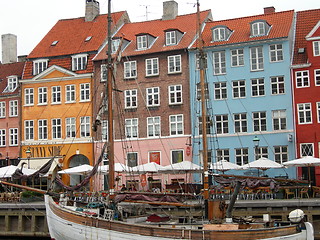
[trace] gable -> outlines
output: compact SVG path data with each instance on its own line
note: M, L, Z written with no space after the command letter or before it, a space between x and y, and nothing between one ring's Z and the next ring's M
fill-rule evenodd
M306 37L307 40L313 40L320 39L320 21L318 21L318 22L309 33Z
M60 78L65 78L74 77L78 75L73 72L63 68L56 65L53 65L33 78L33 80L49 79Z

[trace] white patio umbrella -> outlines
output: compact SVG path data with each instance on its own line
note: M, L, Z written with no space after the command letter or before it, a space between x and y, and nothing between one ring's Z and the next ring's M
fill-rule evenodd
M232 163L224 159L222 160L221 160L215 163L211 163L210 169L212 169L220 171L224 173L225 171L232 170L237 170L242 168L238 165L234 163Z
M241 167L242 169L255 168L263 170L266 170L272 168L282 168L284 167L280 164L272 160L262 157L263 158L259 158L259 159L244 165Z
M304 167L308 167L308 178L310 182L311 180L311 176L310 167L315 166L320 166L320 158L316 158L312 156L305 156L298 159L293 160L283 163L284 166Z
M131 171L131 167L128 167L127 165L120 163L115 163L114 166L114 171L117 172L129 172ZM104 174L108 173L109 171L109 165L103 165L98 167L98 172L100 172Z
M164 167L154 162L149 162L151 163L148 163L140 165L133 167L132 168L132 172L147 173L147 172L151 173L155 173L165 169Z
M177 163L165 166L163 170L160 171L171 172L202 172L203 168L200 166L189 161L182 161Z
M16 169L20 168L20 167L12 165L8 166L0 168L0 178L8 178L13 177L11 176L15 173ZM32 174L37 171L33 169L23 168L22 169L22 173L25 175L30 175Z
M62 174L66 174L81 175L85 175L89 173L91 170L92 172L93 167L87 164L83 164L83 165L78 166L62 170L57 173Z

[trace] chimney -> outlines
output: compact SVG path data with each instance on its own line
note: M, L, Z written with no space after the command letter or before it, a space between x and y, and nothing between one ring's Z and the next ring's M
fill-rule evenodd
M264 14L268 14L275 13L275 9L272 5L272 7L265 7L264 10Z
M100 13L100 11L99 2L95 0L86 0L86 4L85 19L86 22L91 21L93 21Z
M170 0L170 1L163 2L163 13L162 20L171 20L176 18L178 14L178 3L175 1L174 0Z
M2 36L2 64L11 63L17 62L17 36L13 34L5 34L3 35Z

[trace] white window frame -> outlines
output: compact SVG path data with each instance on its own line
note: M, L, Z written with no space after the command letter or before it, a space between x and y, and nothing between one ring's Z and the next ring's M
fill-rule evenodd
M250 65L251 71L263 71L264 69L264 61L263 50L263 46L259 46L255 47L251 47L250 50Z
M320 102L316 102L317 112L317 122L320 123Z
M52 86L51 89L51 104L61 104L61 86Z
M265 22L256 22L252 24L252 35L253 37L266 35L266 26Z
M159 75L159 59L157 58L149 58L151 59L147 59L145 60L146 72L146 76L155 76Z
M196 55L195 62L196 66L196 70L199 70L200 68L200 55L198 52ZM204 57L204 61L203 65L204 64L203 68L206 69L207 69L207 64L208 66L207 61L207 53L205 52L203 53Z
M18 146L18 128L10 128L9 131L9 146Z
M233 95L232 93L233 99L244 98L246 97L246 81L244 80L235 80L237 81L232 81L232 89Z
M47 140L48 138L48 123L47 119L39 119L38 122L38 140Z
M212 35L213 39L214 42L219 41L225 41L226 39L226 28L224 27L220 27L213 29Z
M170 136L184 135L184 118L183 114L178 114L176 115L171 115L169 116L170 132Z
M85 138L90 137L90 116L82 116L84 117L80 117L80 136L81 138Z
M307 156L314 156L314 143L300 143L300 157ZM302 149L304 148L304 145L306 149Z
M270 77L271 91L271 95L276 95L285 94L285 81L284 76L272 76L274 77Z
M208 134L210 135L212 131L211 130L211 117L207 115L206 118L206 132L207 136ZM199 135L200 135L204 134L202 133L203 131L203 127L202 116L199 116L198 119L198 127Z
M4 90L3 92L13 92L17 89L18 85L18 77L16 76L9 76L7 82L7 86Z
M270 62L279 62L284 60L283 49L283 48L282 44L271 44L273 45L269 45L269 52Z
M168 61L168 73L170 74L181 73L182 71L181 55L172 55L174 56L169 56L167 57Z
M65 88L65 103L75 103L76 101L76 86L73 84L69 85L66 85Z
M223 100L227 99L227 83L225 82L215 82L214 85L214 99L217 100Z
M80 102L86 102L90 101L91 96L90 91L90 83L84 83L80 84Z
M33 106L34 104L34 88L25 88L24 91L24 105L27 106Z
M108 138L108 120L102 120L101 123L101 137L103 140L107 140Z
M160 88L158 87L154 87L150 88L146 88L146 99L147 107L155 107L160 106Z
M138 128L138 118L131 118L129 119L125 119L125 128L126 138L129 139L137 139L139 135Z
M72 56L72 71L74 71L85 70L87 66L88 58L88 54L80 54Z
M289 157L288 150L288 146L274 146L274 156L275 162L280 163L278 164L283 164L283 163L288 161L288 155Z
M230 160L230 150L228 149L217 149L216 152L216 160L218 161L225 160L229 162Z
M48 65L48 59L39 59L34 61L33 62L33 75L37 75L47 69Z
M100 67L100 75L101 79L100 77L100 82L106 82L108 77L108 73L107 64L102 64Z
M249 163L249 159L248 148L236 148L235 151L235 163L241 166L242 166Z
M126 90L124 91L124 95L125 109L130 109L137 108L138 104L138 94L137 96L138 92L137 89L129 89L131 90Z
M130 167L134 167L139 165L139 156L138 152L127 152L126 161L127 166ZM131 163L134 162L134 164Z
M66 124L65 122L66 129L65 127L66 133L66 138L75 138L76 136L76 118L74 117L69 117L71 118L66 118L65 120Z
M38 90L38 105L47 105L48 101L48 92L47 87L39 87Z
M262 112L254 112L252 113L253 129L254 132L260 132L267 131L267 115L265 111L260 111Z
M161 120L160 116L157 116L153 117L148 117L147 120L147 136L148 138L152 138L159 137L161 134Z
M235 113L234 115L233 113L234 127L234 132L237 133L244 133L248 132L248 126L247 113Z
M320 56L320 41L313 41L313 55L316 56Z
M18 107L19 105L18 100L10 100L9 103L9 117L17 117L19 113L18 110L19 108Z
M312 124L312 107L311 103L301 103L297 105L298 123L301 124Z
M177 163L179 162L183 162L184 160L184 149L173 149L175 150L170 150L170 160L171 164ZM179 161L179 158L177 161L173 161L174 159L174 153L176 152L180 155L181 153L182 159L181 161Z
M254 153L254 159L257 160L260 158L268 158L269 153L268 152L268 147L263 146L255 148Z
M55 118L57 119L53 119L51 120L52 126L52 139L61 139L62 137L62 122L60 118Z
M26 120L25 119L24 124L25 139L26 141L30 140L34 140L34 121L32 120Z
M120 45L120 39L114 39L112 40L111 49L112 53L116 53L117 52Z
M224 114L220 115L215 115L215 124L216 134L228 134L229 132L229 118L227 114Z
M213 71L214 75L221 75L226 74L226 60L225 51L221 51L217 52L213 52Z
M147 49L148 45L148 42L147 35L139 35L141 36L137 36L137 50L143 50Z
M300 88L309 87L310 85L309 71L308 70L305 70L301 71L297 71L295 72L296 84L296 88Z
M254 97L258 97L265 96L265 89L264 78L254 78L256 79L251 79L251 96Z
M177 44L177 36L176 31L169 31L167 32L166 33L166 46L175 45Z
M237 67L244 66L244 49L242 48L240 49L234 49L230 50L231 58L231 67Z
M6 103L7 102L3 101L1 102L0 103L0 118L5 118L6 116Z
M0 129L0 147L5 147L6 145L6 129Z
M183 91L182 90L183 88L181 84L177 85L173 85L169 86L168 87L169 105L176 105L183 104L183 94L182 96Z
M136 78L137 76L137 62L135 61L126 61L128 62L124 62L124 79L129 79Z
M320 86L320 69L315 69L314 72L315 86Z
M287 128L287 121L286 110L273 110L272 113L272 122L273 130L276 131L286 130Z

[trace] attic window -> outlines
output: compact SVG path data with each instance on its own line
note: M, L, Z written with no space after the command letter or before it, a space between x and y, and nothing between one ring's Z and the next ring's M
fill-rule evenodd
M56 44L60 41L57 40L55 41L53 41L51 45L52 46L58 45Z
M88 36L85 40L87 42L91 40L92 36Z
M251 23L251 37L265 36L268 35L269 31L271 27L265 20L258 20Z
M15 91L18 86L18 77L16 76L9 76L8 79L7 83L7 87L5 88L3 92L5 93L6 92L11 92Z
M232 32L230 29L225 26L214 26L216 27L212 28L212 40L213 42L220 41L224 41L228 40Z
M305 51L305 49L303 48L299 48L298 51L298 53L304 53Z

